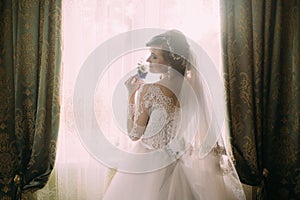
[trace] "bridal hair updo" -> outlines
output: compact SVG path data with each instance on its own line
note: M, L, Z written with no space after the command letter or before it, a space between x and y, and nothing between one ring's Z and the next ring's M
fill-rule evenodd
M162 55L165 60L170 63L172 68L176 70L181 74L184 75L185 73L189 57L190 56L189 45L186 39L186 38L180 31L176 30L170 30L163 33L153 37L147 44L146 42L146 46L151 47L156 47L162 50Z

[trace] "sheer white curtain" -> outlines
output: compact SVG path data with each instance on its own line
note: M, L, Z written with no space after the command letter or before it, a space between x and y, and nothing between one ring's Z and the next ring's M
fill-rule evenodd
M38 199L80 200L87 199L101 199L105 189L105 185L109 171L107 167L96 161L87 151L81 143L76 128L73 110L73 95L76 78L84 61L93 50L111 37L130 30L146 28L177 29L181 31L188 37L201 45L214 62L221 75L221 59L219 13L219 4L218 0L193 0L189 1L175 0L154 0L150 1L144 0L63 0L63 70L62 93L62 102L61 119L58 144L57 158L55 168L48 183L45 188L38 192ZM119 82L116 70L107 74L105 81L106 86L101 88L101 83L99 83L97 93L104 95L111 90L115 82ZM98 120L106 122L111 116L108 114L107 107L96 103L96 113L98 113ZM119 66L121 70L126 70L128 62L121 59L114 63ZM134 62L139 60L142 54L138 54L130 58ZM114 131L108 123L107 127L109 131Z

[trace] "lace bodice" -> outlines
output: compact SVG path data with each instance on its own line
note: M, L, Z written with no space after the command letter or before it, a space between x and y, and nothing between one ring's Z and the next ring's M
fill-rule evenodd
M179 121L179 114L180 116L179 107L175 104L177 104L177 99L175 95L168 89L162 86L155 84L148 84L150 85L145 85L140 89L138 93L136 106L131 106L129 116L133 116L133 123L132 128L129 134L129 137L140 138L143 144L147 147L151 149L157 149L164 148L176 135L177 126Z

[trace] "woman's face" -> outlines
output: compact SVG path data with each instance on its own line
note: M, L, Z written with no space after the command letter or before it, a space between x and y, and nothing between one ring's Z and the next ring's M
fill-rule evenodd
M168 66L170 65L164 58L162 54L162 50L157 48L153 48L155 47L149 49L151 54L146 61L150 63L149 67L149 71L152 73L166 73L168 70Z

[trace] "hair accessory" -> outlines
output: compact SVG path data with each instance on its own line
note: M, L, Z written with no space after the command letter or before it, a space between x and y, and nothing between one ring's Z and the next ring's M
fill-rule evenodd
M170 53L169 53L172 58L172 59L177 61L181 59L184 59L184 56L176 54L175 52L174 54L174 49L172 47L170 43L170 37L166 37L168 36L162 38L165 40Z

